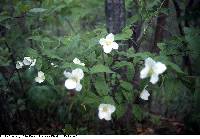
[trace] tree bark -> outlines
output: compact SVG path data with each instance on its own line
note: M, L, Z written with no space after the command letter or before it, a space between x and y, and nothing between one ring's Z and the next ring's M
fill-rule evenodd
M182 59L183 59L183 64L182 62L183 68L186 68L189 75L192 75L193 71L192 73L192 69L191 60L189 54L185 53ZM179 19L183 16L181 16L182 10L179 5L177 1L175 0L173 0L173 3L176 11L176 15L177 19ZM185 36L184 29L183 31L184 26L182 26L181 22L178 22L178 25L180 33L181 36L185 37ZM183 42L184 49L185 48L189 47L188 46L187 43ZM189 8L188 5L190 6L193 4L191 3L190 5L190 1L186 7L187 10ZM180 51L182 52L182 48ZM186 24L187 26L187 21Z
M111 33L115 34L120 33L125 25L126 19L125 14L126 16L125 11L125 1L123 0L105 0L105 6L106 18L107 30L110 34Z
M159 53L159 48L157 47L157 43L161 42L163 39L164 31L165 31L164 27L166 23L166 21L167 15L163 13L160 13L157 18L156 30L155 33L154 37L154 41L153 45L151 49L151 52ZM169 0L165 0L162 6L162 8L168 8Z

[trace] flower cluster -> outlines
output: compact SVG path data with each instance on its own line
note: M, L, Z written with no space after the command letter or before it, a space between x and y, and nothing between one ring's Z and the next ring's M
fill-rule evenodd
M153 85L157 83L159 79L159 75L163 73L167 69L165 65L163 63L155 61L151 58L150 57L146 59L145 60L145 67L141 70L140 74L140 78L143 79L150 77L150 81ZM65 87L70 90L75 89L73 90L80 91L81 91L82 87L81 81L84 77L84 73L82 69L80 68L76 68L70 72L64 71L64 74L67 79L65 81ZM101 103L98 108L98 116L100 120L104 119L108 121L112 119L111 115L115 112L116 108L114 105ZM102 45L104 53L109 53L114 49L118 49L119 45L114 41L114 35L111 33L106 36L106 38L102 38L98 41ZM30 66L30 68L36 64L36 59L32 59L29 57L24 57L24 59L22 62L17 60L16 67L18 70L24 66ZM35 77L35 82L41 83L45 81L45 76L43 72L39 70L37 77ZM150 93L146 90L146 86L140 94L140 98L144 100L148 100ZM77 58L73 58L73 63L81 66L85 66L86 65ZM50 64L54 67L58 66L53 63Z
M150 81L153 85L157 83L159 79L159 75L163 73L167 69L164 63L154 61L153 59L149 57L150 58L145 59L145 67L141 70L140 74L140 78L143 79L150 77ZM84 78L84 73L82 69L80 68L76 68L70 72L64 71L64 74L67 79L65 81L65 87L70 90L74 89L75 90L79 92L82 88L81 80ZM104 119L108 121L112 119L111 115L115 112L116 108L114 105L101 103L98 108L98 116L100 120ZM111 33L106 36L106 38L102 38L98 41L102 45L104 53L109 53L114 49L118 49L119 45L114 41L114 35ZM29 57L24 57L24 59L22 62L17 60L16 67L18 70L24 66L29 66L31 67L35 65L36 61L36 59L32 59ZM43 72L39 70L37 77L35 77L35 82L41 83L45 81L45 76ZM146 86L140 94L140 98L147 101L150 95L148 91L147 91ZM73 58L73 63L81 66L85 66L86 65L77 58ZM53 63L50 64L54 67L58 66Z
M64 71L64 74L67 79L65 82L65 87L70 90L75 89L77 91L81 91L82 87L81 83L80 82L83 78L84 77L84 73L82 69L81 68L77 68L73 70L71 71L73 72L70 72ZM98 115L100 119L111 120L111 115L115 110L116 109L114 105L108 104L100 104L99 107L99 111ZM74 58L73 63L78 65L85 66L85 64L81 62L78 58Z
M140 78L143 79L150 77L150 81L152 84L156 84L157 83L159 79L159 75L163 73L167 69L166 65L160 62L157 62L153 60L153 59L149 57L150 58L145 59L145 67L141 70L140 74ZM150 96L149 92L145 89L141 92L140 97L140 98L144 100L148 100L149 95Z
M77 68L73 70L72 71L71 73L66 71L64 71L64 73L65 77L69 78L65 81L65 87L70 90L74 89L79 92L80 90L81 92L82 86L80 82L82 78L83 80L84 74L84 73L82 69L78 68ZM85 66L85 64L81 62L78 58L74 58L73 63L78 65Z
M76 68L74 71L73 69L71 73L69 72L64 71L64 75L68 78L65 82L65 87L70 90L73 89L75 89L77 91L81 91L82 87L82 86L80 82L81 78L82 80L84 76L83 70L79 68Z
M156 84L157 83L159 79L159 75L163 73L167 68L166 67L164 63L154 61L153 59L149 57L150 58L145 59L145 67L141 70L140 74L140 78L143 79L150 77L150 81L152 84ZM106 38L101 38L99 41L99 42L102 46L105 53L109 53L113 50L111 49L118 49L119 45L115 42L114 41L114 35L111 33L107 35ZM114 106L110 104L100 104L99 109L99 117L100 119L111 120L111 115L115 110L115 106ZM140 96L140 98L144 100L148 100L148 99L150 95L148 91L146 90L146 86L141 93Z
M16 64L16 69L20 69L24 66L31 66L29 68L33 67L33 65L34 67L36 63L36 59L32 59L29 57L24 57L23 61L21 62L22 61L17 61Z

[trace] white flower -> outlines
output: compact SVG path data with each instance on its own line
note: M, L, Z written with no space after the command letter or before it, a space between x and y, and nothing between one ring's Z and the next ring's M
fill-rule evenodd
M23 63L25 64L23 65L30 65L29 70L33 65L34 67L36 63L36 59L32 59L29 57L24 57Z
M32 62L30 66L30 67L35 66L36 62L36 59L32 60Z
M19 69L23 67L23 63L21 61L17 61L16 65L16 69Z
M73 63L78 65L85 66L85 64L81 62L78 58L74 58Z
M23 63L25 64L23 65L31 65L32 63L32 59L29 57L24 57Z
M53 63L50 64L54 67L56 67L58 66Z
M80 81L84 76L83 70L79 68L76 68L76 69L72 71L72 73L64 71L64 75L68 78L65 82L65 87L68 89L75 89L77 91L81 91L82 87L82 84L81 86Z
M150 82L153 84L157 83L159 79L159 75L163 73L167 68L166 68L165 64L162 64L164 63L154 61L153 59L149 57L150 58L145 59L145 67L141 70L140 74L140 78L143 79L149 77L150 77Z
M45 80L45 76L43 72L41 70L40 72L39 70L38 75L35 79L36 82L41 83Z
M99 110L98 115L99 119L104 119L108 121L109 120L111 120L111 115L116 109L114 105L108 104L100 104L98 110Z
M118 49L119 45L115 42L114 41L114 35L111 33L107 35L106 38L101 38L99 41L99 42L103 47L103 49L105 53L109 53L113 50L111 49Z
M144 100L148 100L149 95L150 96L149 92L145 89L144 88L140 95L140 98Z

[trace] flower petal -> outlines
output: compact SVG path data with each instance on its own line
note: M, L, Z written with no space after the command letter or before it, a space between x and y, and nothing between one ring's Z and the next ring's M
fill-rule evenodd
M16 69L19 69L23 67L23 63L21 61L17 61L16 65Z
M31 65L32 61L33 60L29 57L24 57L23 63L25 64L23 65Z
M106 40L110 41L114 41L114 35L111 33L106 36Z
M64 71L63 75L64 73L65 77L69 78L73 75L69 72L65 71Z
M158 74L152 74L150 80L150 81L152 84L156 84L157 83L159 79Z
M153 69L156 74L161 74L162 73L167 69L166 65L160 62L156 62L155 66L153 66Z
M77 58L74 58L73 63L78 65L85 66L85 64L84 63L80 63L82 62Z
M113 113L116 109L114 105L110 105L110 103L108 107L110 113Z
M141 92L140 97L140 98L144 100L148 100L149 95L150 96L149 92L145 89Z
M99 41L100 44L102 45L106 45L106 39L105 38L101 38Z
M75 89L77 85L77 82L75 80L71 79L67 79L65 82L65 87L68 89Z
M35 79L36 82L40 83L44 81L45 79L44 73L41 71L40 72L39 70L38 75Z
M43 77L44 75L45 74L41 71L38 72L38 77Z
M111 116L111 114L110 113L106 113L104 116L104 119L108 121L112 119Z
M79 92L80 90L81 92L82 86L79 82L76 86L75 90Z
M149 70L150 70L149 66L145 66L141 71L140 74L140 78L143 79L147 77L148 77Z
M113 49L118 49L119 45L115 42L114 42L111 44Z
M35 66L36 62L36 59L34 59L31 63L30 67L33 66Z
M105 112L99 111L98 114L99 119L104 119L104 118L106 114Z
M72 76L79 78L77 79L82 79L84 76L83 70L79 68L76 68L76 69L72 71Z
M149 57L150 58L145 59L145 66L153 67L156 63L153 59Z
M74 58L73 63L76 64L80 64L81 63L79 59L78 58Z
M99 111L102 111L103 109L106 105L107 104L100 104L98 108Z
M35 80L36 82L41 83L45 80L44 79L39 77L36 77Z
M112 51L112 47L111 46L107 46L105 45L104 44L103 49L105 53L110 53Z
M84 63L80 63L81 66L85 66L85 64Z

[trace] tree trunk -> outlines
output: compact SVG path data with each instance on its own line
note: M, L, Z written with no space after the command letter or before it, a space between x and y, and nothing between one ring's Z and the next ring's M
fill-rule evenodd
M107 31L110 33L116 34L121 32L124 26L125 26L125 21L126 19L125 14L126 16L125 11L125 1L123 0L105 0L105 7L106 17Z
M157 43L161 42L163 39L164 31L165 31L164 27L166 23L166 19L167 15L163 13L160 13L157 18L156 30L155 32L154 41L153 45L151 49L151 52L159 53L159 48L157 47ZM162 8L168 8L169 0L165 0L162 6Z

